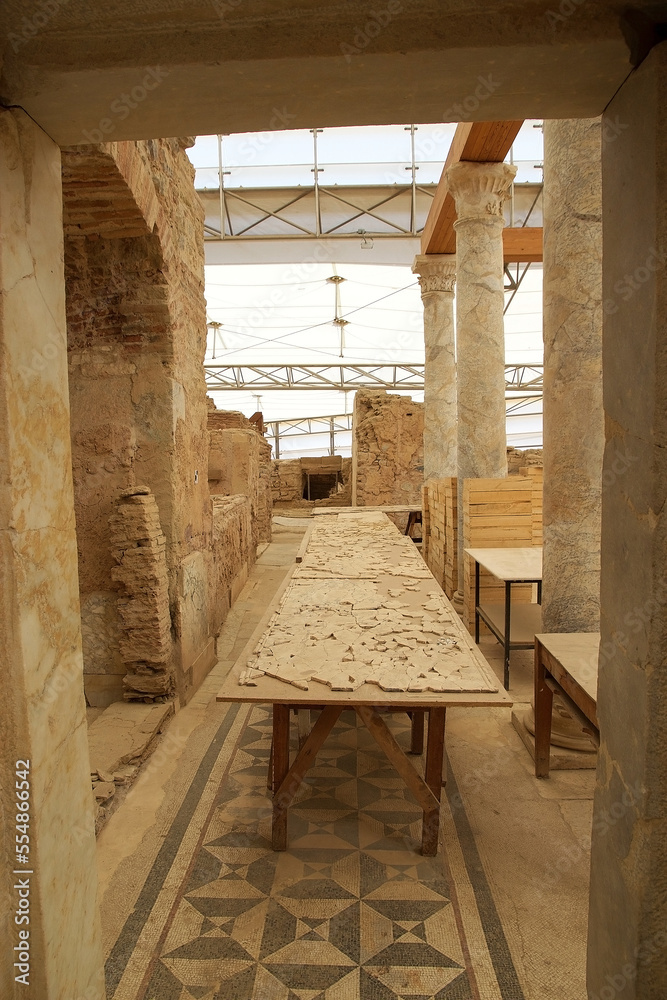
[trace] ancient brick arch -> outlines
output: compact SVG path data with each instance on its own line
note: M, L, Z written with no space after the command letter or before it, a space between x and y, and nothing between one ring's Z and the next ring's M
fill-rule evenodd
M187 593L205 591L207 539L210 535L210 508L205 471L208 462L202 363L206 332L203 280L202 211L192 186L192 169L183 148L188 141L174 139L111 143L63 150L62 163L71 430L84 652L84 680L89 702L100 705L121 697L125 667L119 647L118 586L113 579L108 520L122 490L145 485L155 498L165 538L173 644L172 663L182 696L187 686L182 676L208 639L206 624L196 606L189 607ZM185 574L189 582L187 589L180 585Z

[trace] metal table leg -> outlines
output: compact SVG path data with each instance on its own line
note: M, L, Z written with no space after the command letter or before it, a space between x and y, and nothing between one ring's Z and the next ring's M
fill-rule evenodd
M504 644L504 688L509 691L510 642L511 642L511 581L506 581L505 586L505 621Z

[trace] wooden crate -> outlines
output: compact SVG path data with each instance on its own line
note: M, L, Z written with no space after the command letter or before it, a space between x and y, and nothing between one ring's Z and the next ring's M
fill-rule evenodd
M542 466L528 466L520 470L521 475L532 479L533 483L533 545L543 545L543 473L544 471Z
M457 484L459 480L455 477L446 480L444 489L445 499L445 569L444 590L450 601L458 588L458 509Z
M429 480L424 487L424 509L427 513L423 526L423 533L427 541L422 546L422 553L429 568L440 586L444 589L445 575L446 532L445 491L446 480Z
M468 479L464 481L463 498L464 513L463 520L464 548L528 547L538 544L537 517L534 506L538 488L538 476L510 476L504 479ZM475 562L466 555L464 566L464 596L463 618L470 631L474 632L475 582ZM505 588L503 584L482 569L480 576L480 603L504 603ZM518 603L531 603L533 599L533 584L512 586L512 601ZM539 488L540 507L539 526L541 531L541 482Z

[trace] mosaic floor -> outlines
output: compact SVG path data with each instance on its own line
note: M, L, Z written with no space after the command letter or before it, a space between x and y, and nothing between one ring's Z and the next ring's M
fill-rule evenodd
M391 1000L524 1000L453 775L447 785L452 804L443 804L442 846L436 859L420 856L421 811L354 713L344 713L309 774L289 815L289 851L275 854L270 848L270 808L266 785L271 728L270 712L262 707L232 706L199 771L107 964L107 996L116 1000ZM404 747L409 743L408 717L396 715L390 726Z

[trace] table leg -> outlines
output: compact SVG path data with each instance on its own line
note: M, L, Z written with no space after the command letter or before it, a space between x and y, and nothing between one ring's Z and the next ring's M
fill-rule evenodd
M275 851L284 851L287 847L287 803L277 793L286 777L289 770L289 705L273 704L273 786L272 845Z
M272 736L271 743L267 777L267 787L272 793L275 788L274 782L273 767L273 747L274 745Z
M437 805L424 811L423 818L422 843L422 854L426 856L433 856L437 855L440 816L440 800L442 784L446 709L442 707L431 707L429 711L429 717L427 747L425 770L425 782L437 801Z
M303 747L311 730L311 710L304 708L297 708L298 742L299 750Z
M509 691L510 646L511 640L511 581L506 581L505 586L505 620L504 643L504 688Z
M535 717L535 777L548 777L550 766L550 752L553 698L553 694L546 682L546 670L541 660L539 641L535 646L535 667L534 671L535 689L534 705Z
M480 629L478 608L480 601L480 564L475 560L475 643L479 644Z
M284 760L280 765L276 756L274 768L273 813L273 850L287 850L287 813L308 769L313 763L320 748L338 719L342 711L342 706L328 706L322 710L318 719L299 750L293 763L289 767L289 741L287 742L286 767ZM274 706L274 733L275 731L275 708L281 706Z
M429 719L427 756L432 762L426 764L426 770L433 787L416 771L376 710L369 706L355 705L355 711L398 772L422 808L424 816L422 844L422 853L429 855L436 855L438 839L440 785L442 770L442 750L444 735L444 709L429 709ZM443 737L439 742L440 752L438 765L437 747L440 729Z
M419 709L417 710L412 710L409 714L411 718L411 745L410 754L420 755L423 753L424 745L424 710Z

